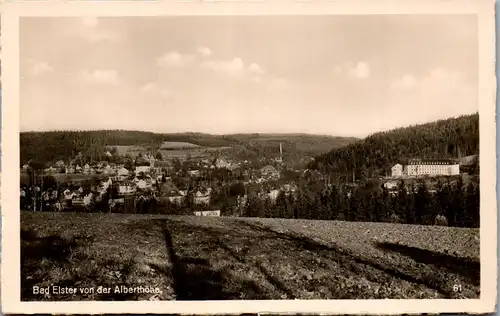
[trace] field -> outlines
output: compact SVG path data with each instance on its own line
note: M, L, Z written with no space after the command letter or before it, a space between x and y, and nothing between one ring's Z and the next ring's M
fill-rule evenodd
M237 299L286 299L469 298L479 298L479 230L430 226L351 222L180 216L66 213L39 213L21 212L21 278L22 300L210 300ZM33 286L46 287L55 285L97 289L93 294L33 295ZM132 293L114 292L115 286L158 288L162 293ZM96 292L99 286L112 288L108 295Z

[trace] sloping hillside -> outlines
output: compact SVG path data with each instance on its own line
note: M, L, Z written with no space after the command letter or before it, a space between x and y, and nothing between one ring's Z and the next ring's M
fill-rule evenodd
M250 134L216 135L197 133L186 133L164 134L136 131L112 130L102 130L98 131L62 131L40 132L25 132L20 134L20 143L21 163L23 164L32 159L39 160L46 162L60 160L66 160L80 152L86 158L90 159L103 156L110 147L116 147L118 154L124 154L128 151L130 146L140 146L146 149L159 149L162 145L169 144L178 149L179 145L189 143L191 148L198 146L212 148L228 147L241 148L257 148L258 152L265 151L279 152L279 145L281 141L288 151L300 152L316 155L331 149L340 147L352 142L355 138L314 135L292 134Z
M474 114L444 120L377 133L346 146L316 157L315 161L311 163L310 168L330 171L347 174L355 173L360 177L387 173L390 167L398 162L405 163L408 158L423 157L457 158L477 154L479 150L479 114Z

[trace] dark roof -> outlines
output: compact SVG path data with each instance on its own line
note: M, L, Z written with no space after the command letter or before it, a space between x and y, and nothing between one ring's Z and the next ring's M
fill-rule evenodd
M425 158L427 159L410 159L408 163L410 165L453 165L458 163L453 160L454 159L429 159Z

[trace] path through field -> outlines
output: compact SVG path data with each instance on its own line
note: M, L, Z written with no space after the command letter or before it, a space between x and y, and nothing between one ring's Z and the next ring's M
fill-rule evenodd
M67 213L37 213L21 212L22 300L218 300L241 299L296 299L457 298L479 298L479 230L441 227L388 224L297 220L226 218L209 217ZM33 287L47 288L55 285L79 288L95 288L92 293L34 295ZM162 293L126 293L114 290L122 285L126 287L158 289ZM111 289L110 293L98 293L99 286Z

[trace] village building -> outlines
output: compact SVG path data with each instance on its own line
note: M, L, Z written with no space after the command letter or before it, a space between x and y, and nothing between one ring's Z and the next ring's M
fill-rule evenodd
M131 181L125 181L118 184L118 191L120 195L131 195L135 193L136 193L136 184Z
M123 181L127 179L130 173L129 170L123 167L117 171L118 180L121 181Z
M75 173L75 169L74 166L70 165L66 167L65 172L67 174L73 174Z
M280 173L274 166L268 165L260 169L261 176L266 179L271 180L276 180L280 178Z
M406 176L410 177L427 176L451 176L460 174L460 167L458 163L450 159L410 159L407 166L403 166L399 164L394 165L391 169L391 173L392 177L397 177Z
M89 164L85 164L85 166L83 168L83 173L86 174L90 174L90 169L91 169Z
M95 197L93 193L91 192L90 192L84 196L83 201L83 205L86 206L91 206L95 201Z
M220 210L211 210L209 211L198 211L194 212L194 215L197 216L214 216L219 217L221 212Z
M103 174L110 175L114 173L114 172L113 168L109 165L107 165L103 168L102 172Z
M149 166L136 166L135 171L136 174L138 174L142 172L143 173L149 173L151 169L151 167Z
M214 164L216 168L220 169L224 168L229 169L231 168L231 163L224 159L220 158L218 158L215 162L215 164Z
M46 173L56 173L57 171L57 169L51 166L47 168L44 170Z
M63 160L58 160L55 164L55 165L57 168L61 168L64 167L65 164Z
M194 194L193 199L193 203L196 204L207 204L207 206L210 202L210 196L211 190L210 188L203 192L199 190Z
M403 175L404 166L398 163L392 167L391 168L391 175L393 178L396 177L402 177Z

